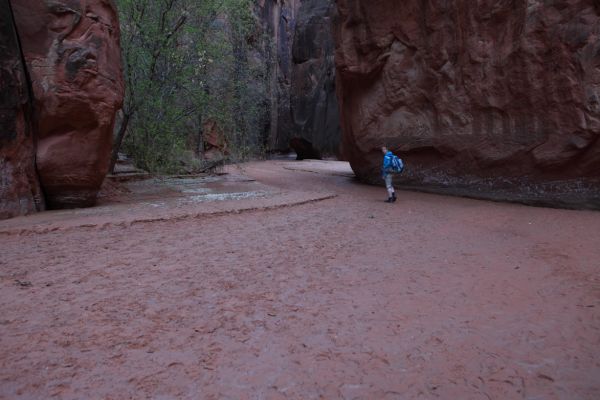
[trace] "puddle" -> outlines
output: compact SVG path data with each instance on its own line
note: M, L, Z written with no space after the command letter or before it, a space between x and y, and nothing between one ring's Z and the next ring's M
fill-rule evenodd
M192 189L185 189L181 191L182 193L187 194L206 194L211 192L214 190L207 188L194 188Z
M199 195L191 196L184 198L179 201L180 203L199 202L209 202L231 200L237 200L253 198L265 197L270 193L263 191L249 191L247 192L240 192L218 193L210 193Z

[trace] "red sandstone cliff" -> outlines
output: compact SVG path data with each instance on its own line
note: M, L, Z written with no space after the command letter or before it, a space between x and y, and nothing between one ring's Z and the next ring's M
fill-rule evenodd
M594 202L599 208L600 138L600 0L524 1L453 1L338 0L339 19L336 24L336 61L343 133L343 152L360 178L367 181L378 181L380 156L377 146L386 144L406 159L409 171L401 180L413 186L462 194L504 199L541 200L560 205L563 197L580 190L584 202Z
M116 111L121 107L124 89L120 59L118 18L113 0L61 0L49 2L34 0L12 0L13 10L33 90L35 113L35 134L37 138L37 169L48 205L55 208L88 206L94 204L97 193L107 172L112 142L112 133Z
M43 206L38 178L35 169L35 154L31 118L32 112L25 69L13 20L9 2L2 0L0 4L0 153L0 219L35 211Z

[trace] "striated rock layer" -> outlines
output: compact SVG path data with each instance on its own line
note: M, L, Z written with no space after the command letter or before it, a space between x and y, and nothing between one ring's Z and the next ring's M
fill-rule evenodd
M112 0L58 0L49 2L36 0L13 0L12 4L19 33L32 84L35 102L37 147L37 168L48 205L53 208L89 206L94 204L97 193L108 170L112 140L112 133L116 112L121 106L124 90L120 59L119 36L119 25L115 6Z
M11 10L8 0L0 0L0 73L0 219L7 218L36 211L42 207L41 193L35 167L35 155L33 137L31 126L31 111L26 72L20 50Z
M335 38L338 94L343 132L342 149L360 179L371 182L379 182L380 146L387 145L407 160L407 173L400 179L408 186L464 195L556 205L600 208L600 2L596 0L516 1L481 0L476 2L452 1L338 0Z

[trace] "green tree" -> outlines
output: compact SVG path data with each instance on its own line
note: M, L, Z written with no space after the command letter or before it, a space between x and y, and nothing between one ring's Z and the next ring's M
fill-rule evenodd
M266 88L267 78L263 64L249 62L249 54L261 51L254 47L261 30L253 14L253 2L249 0L117 0L121 21L123 58L125 66L126 96L119 127L116 134L112 163L113 167L118 151L122 150L131 155L139 166L150 171L165 173L181 172L182 164L186 154L194 154L198 162L202 162L204 143L203 128L209 120L224 137L229 153L229 159L236 161L260 154L264 150L265 122L267 113Z

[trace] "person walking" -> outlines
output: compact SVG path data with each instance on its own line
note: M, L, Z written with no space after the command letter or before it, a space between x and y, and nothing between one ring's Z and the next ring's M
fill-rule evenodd
M386 187L388 194L388 199L384 202L391 203L396 201L396 197L395 190L393 186L393 174L402 172L403 168L404 168L402 160L392 153L394 152L388 150L387 146L382 146L381 150L384 155L383 159L382 172L382 177L385 181Z

